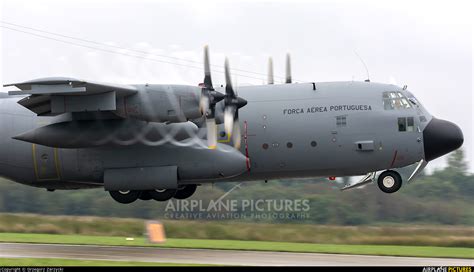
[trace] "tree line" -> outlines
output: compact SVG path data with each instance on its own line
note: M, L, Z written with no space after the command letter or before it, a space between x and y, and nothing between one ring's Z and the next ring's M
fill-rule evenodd
M474 175L469 173L462 149L449 155L445 168L436 170L429 174L423 174L417 179L409 184L404 184L398 193L390 194L382 193L375 184L370 184L363 188L341 192L339 188L343 184L325 179L277 180L265 182L250 182L241 184L239 188L232 191L226 198L238 200L306 200L309 206L303 218L242 217L232 218L201 218L195 220L222 220L261 221L275 223L299 223L343 225L382 224L388 223L451 224L474 225L474 205L472 199L474 192ZM110 198L109 194L102 189L95 189L47 192L45 189L35 188L0 179L0 212L9 213L30 213L64 215L89 215L117 217L151 218L156 219L164 218L168 215L167 204L154 201L140 201L127 205L118 204ZM215 201L236 185L236 182L199 186L198 191L190 200L199 200L203 202ZM245 215L248 211L238 210ZM405 175L408 170L401 169Z

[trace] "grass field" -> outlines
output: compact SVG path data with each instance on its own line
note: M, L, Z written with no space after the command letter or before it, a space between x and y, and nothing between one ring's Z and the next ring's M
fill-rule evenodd
M470 226L408 225L351 226L312 225L304 224L279 224L245 223L233 221L207 221L163 220L168 238L201 239L262 241L330 244L357 245L405 245L474 248L474 228ZM24 214L0 214L0 237L4 233L29 233L101 236L142 237L146 220L140 219L132 219L85 216L55 216Z
M223 240L187 239L169 238L166 243L157 245L148 243L143 237L137 237L132 241L128 241L123 237L71 235L36 234L0 233L0 242L51 243L62 244L101 245L128 246L134 246L178 248L194 248L215 249L238 250L275 251L294 252L327 253L377 255L405 256L426 257L474 258L474 248L448 247L416 246L380 245L351 245L329 244L299 243L277 242L251 241Z
M57 258L0 258L0 266L7 267L27 266L30 267L35 266L52 267L75 266L131 266L135 267L140 266L202 266L204 265L188 264L162 263L140 262L114 261L107 261L85 260L55 259Z

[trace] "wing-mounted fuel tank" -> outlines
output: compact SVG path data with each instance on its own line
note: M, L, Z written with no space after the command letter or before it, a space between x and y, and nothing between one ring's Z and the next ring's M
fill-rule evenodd
M192 122L177 123L173 124L153 123L129 119L122 120L87 120L63 122L47 125L21 134L13 137L15 139L46 146L58 148L84 148L104 146L127 146L136 144L157 145L161 145L167 142L180 141L197 136L198 127Z
M172 122L170 123L184 122L202 117L202 113L200 108L201 88L199 87L180 85L141 85L136 87L139 91L132 95L119 98L117 101L117 109L114 113L123 118L129 118L152 122Z

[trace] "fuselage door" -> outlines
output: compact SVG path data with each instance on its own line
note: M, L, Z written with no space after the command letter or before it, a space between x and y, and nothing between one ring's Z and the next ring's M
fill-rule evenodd
M37 182L38 181L49 181L60 180L59 169L58 154L58 150L55 148L48 147L40 145L33 144L32 146L34 169Z

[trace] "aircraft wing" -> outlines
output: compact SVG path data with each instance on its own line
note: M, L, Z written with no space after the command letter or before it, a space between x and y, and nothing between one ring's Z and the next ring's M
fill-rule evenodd
M17 102L40 116L52 116L70 112L112 111L116 109L116 98L135 94L137 91L136 87L129 85L107 84L82 80L71 78L53 77L55 78L44 78L27 81L19 83L7 84L3 87L15 86L21 91L10 91L8 95L28 95Z

